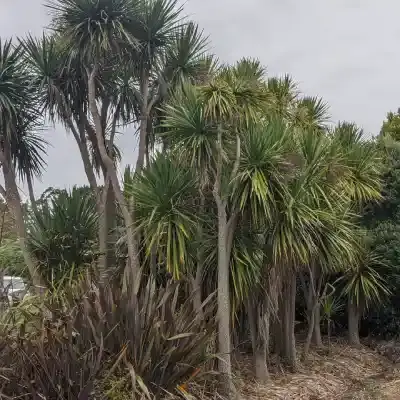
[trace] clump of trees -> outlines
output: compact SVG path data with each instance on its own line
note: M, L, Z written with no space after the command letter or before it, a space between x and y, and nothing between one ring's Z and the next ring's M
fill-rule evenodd
M236 396L231 360L233 349L251 342L257 379L266 383L271 351L290 369L296 371L299 360L296 342L296 304L301 298L306 315L307 331L302 358L306 358L311 345L323 346L321 330L327 320L330 334L333 305L338 297L345 299L350 344L360 345L359 328L364 312L391 292L386 280L387 265L378 247L365 239L366 210L385 199L386 144L366 137L354 123L342 122L333 128L329 122L328 106L321 98L304 96L291 76L269 77L258 60L245 58L229 65L218 62L208 51L208 40L196 24L183 18L182 10L174 0L52 0L46 4L52 15L51 29L40 38L29 37L0 44L0 159L5 185L0 188L15 222L16 233L31 282L39 296L42 324L52 323L53 331L40 341L35 334L16 343L7 327L0 338L8 343L1 357L15 367L3 384L8 395L23 392L32 396L86 398L94 391L124 390L158 399L167 391L178 396L187 391L187 384L212 367L207 354L218 353L220 392L228 398ZM61 123L76 141L89 186L68 191L51 191L40 199L34 198L33 183L45 166L45 143L38 132L45 122ZM139 150L135 168L127 169L121 182L118 170L121 152L114 139L119 129L129 126L137 127ZM25 211L16 183L25 179L30 189L30 209ZM51 387L43 383L48 370L53 371ZM82 380L69 378L84 370ZM49 339L60 334L60 341Z

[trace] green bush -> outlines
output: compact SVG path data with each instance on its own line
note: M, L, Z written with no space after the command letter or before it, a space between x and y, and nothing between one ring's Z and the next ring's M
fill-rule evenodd
M34 257L38 260L40 269L47 282L53 284L58 282L71 272L77 273L83 268L91 265L96 258L96 249L98 218L94 195L84 188L74 187L70 192L64 191L55 191L51 196L38 204L38 212L29 215L28 238L28 246Z
M23 277L27 277L27 272L22 251L18 241L14 240L5 240L0 247L0 270L4 273L8 275L18 276Z

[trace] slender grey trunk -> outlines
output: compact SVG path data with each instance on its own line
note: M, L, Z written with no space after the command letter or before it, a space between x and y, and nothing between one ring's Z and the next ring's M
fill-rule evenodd
M5 203L4 206L2 213L1 221L0 236L0 246L2 245L4 233L5 217L5 215L7 211L7 206ZM6 200L6 197L3 199Z
M105 212L105 216L107 223L107 267L114 266L116 261L115 254L115 245L117 241L116 232L116 221L117 211L115 195L111 181L106 194Z
M220 355L219 366L219 371L222 375L223 385L223 390L225 394L230 394L232 390L232 386L231 349L230 318L230 302L229 279L229 260L227 256L227 218L225 205L217 195L218 217L218 297L218 350Z
M218 279L217 298L218 308L217 312L218 322L218 349L220 356L219 363L219 371L221 375L222 390L224 395L228 396L228 398L233 398L237 395L232 378L231 351L230 312L230 293L229 286L230 274L229 267L230 255L229 251L231 246L228 242L227 202L222 197L221 189L222 171L222 131L219 127L218 134L218 150L217 165L213 193L218 213L218 246L217 250L218 258Z
M36 203L36 199L35 199L33 186L32 177L28 170L26 174L26 175L28 191L31 205L32 209L36 215L38 212L38 211Z
M257 342L257 329L256 314L254 308L253 302L248 298L246 302L246 308L250 334L251 341L253 353L253 355L256 348Z
M265 307L260 307L260 300L255 303L249 300L247 303L247 309L252 345L256 378L261 383L267 383L269 379L269 374L267 360L268 360L269 340L270 311L268 305Z
M99 278L102 280L106 278L107 264L108 235L108 229L109 231L108 222L108 216L106 210L107 194L110 188L111 184L110 180L106 175L104 187L100 196L99 207L99 229L98 233L99 237L99 251L98 268Z
M361 315L360 309L362 308L358 305L352 300L349 295L348 304L348 335L349 345L360 346L359 330L359 326Z
M40 294L44 291L45 287L38 270L32 258L26 243L27 235L24 218L20 195L17 187L15 171L12 164L10 153L10 147L6 140L4 142L4 151L0 155L2 163L6 194L6 201L15 222L15 229L23 255L25 263L27 267L36 291Z
M148 111L149 88L149 73L146 68L143 68L142 75L141 80L142 78L141 86L142 98L141 113L140 117L139 138L139 147L138 156L136 164L135 173L140 173L144 165L145 158L147 146L147 130L149 110Z
M85 127L83 121L78 121L77 123L79 126L79 133L75 126L70 117L66 117L66 122L68 127L71 131L74 137L79 149L85 173L87 177L89 185L96 194L98 189L97 180L94 171L93 166L90 159L85 132Z
M321 348L319 347L323 347L323 344L321 332L321 306L319 303L315 310L315 320L314 327L313 336L312 340L316 347Z
M295 311L296 289L296 276L294 272L289 272L288 280L284 286L283 299L283 310L284 316L283 323L284 349L284 358L287 364L291 369L294 373L297 369L297 356L296 351L295 328Z
M193 299L194 307L199 313L199 317L203 316L202 315L202 307L201 309L202 301L202 284L203 274L204 260L203 237L203 228L202 221L199 221L198 240L199 246L197 250L197 265L195 277L192 280L192 282L194 293ZM205 198L202 190L200 190L200 205L199 212L201 216L204 214L205 202Z
M315 302L312 308L309 312L308 330L303 354L303 360L307 360L308 353L310 348L313 335L315 329L316 311L317 307L319 307L319 303Z

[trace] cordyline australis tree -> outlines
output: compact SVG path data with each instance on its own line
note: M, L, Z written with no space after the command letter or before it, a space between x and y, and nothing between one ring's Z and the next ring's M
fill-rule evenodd
M360 214L367 203L376 202L382 198L381 192L382 188L381 176L383 171L383 165L379 150L375 143L363 140L363 131L354 124L344 122L339 124L333 132L333 140L337 143L346 163L345 179L342 180L342 187L349 195L350 206L354 213ZM383 269L379 257L368 249L364 240L360 240L359 258L354 262L353 267L346 272L343 278L345 282L344 294L348 297L348 331L350 344L359 345L359 324L363 311L372 302L381 302L381 298L390 294L385 285L385 281L378 271Z
M174 0L156 0L152 1L126 0L76 0L62 1L54 0L47 3L52 13L52 34L39 40L29 38L22 42L27 55L27 60L34 73L36 85L41 95L41 105L51 118L62 122L68 130L72 132L79 148L88 181L93 190L98 191L96 171L101 170L105 183L103 195L98 194L98 208L102 217L100 223L100 254L104 254L107 247L107 232L112 228L115 212L112 205L116 199L122 212L127 231L129 256L133 268L137 269L137 239L134 234L134 222L119 186L114 160L117 155L114 142L118 126L134 123L139 126L139 150L135 173L140 173L154 140L152 135L153 118L159 118L156 109L168 95L172 87L187 79L193 80L205 71L204 53L206 42L196 25L182 20L181 11ZM101 257L100 268L103 272L107 269L107 257Z
M216 219L218 243L219 350L223 358L220 367L225 376L230 376L229 359L231 340L229 330L230 295L241 302L248 297L248 316L258 378L265 380L268 374L266 363L270 326L275 327L273 334L275 349L295 370L296 366L296 349L294 337L294 306L296 291L296 276L303 273L311 276L306 298L309 298L309 338L318 331L322 276L343 266L353 264L358 251L355 220L350 205L354 190L362 191L361 182L374 188L379 171L367 166L363 157L354 158L354 151L344 150L330 134L326 126L326 105L318 98L298 98L294 85L290 78L270 79L264 84L262 70L258 64L244 60L233 68L223 68L208 84L198 87L186 86L174 96L165 108L162 137L170 144L169 156L192 168L198 178L197 184L205 196L205 205L201 200L193 201L193 179L165 173L179 168L170 163L168 168L157 158L157 169L151 168L136 190L141 209L145 211L145 204L152 204L153 213L147 210L148 219L143 218L142 226L152 222L150 247L163 238L169 255L165 261L171 270L178 271L182 266L178 261L191 259L183 242L199 237L195 226L210 227L210 222L203 215L204 206ZM235 243L245 228L256 233L257 241L264 254L251 260L236 253L232 258ZM163 180L164 186L174 178L179 179L179 197L167 207L160 207L163 190L149 198L149 188L156 188L158 179ZM198 264L204 266L210 263L205 228L202 236L204 262L199 264L199 254L191 254ZM244 258L247 263L247 274L237 277ZM364 168L363 181L358 183L354 180L360 168ZM172 238L178 238L179 246L174 247ZM181 227L178 233L166 226ZM214 212L210 205L210 194L214 201ZM199 219L193 211L193 206L197 208ZM163 219L167 214L171 219ZM271 310L274 317L270 320Z
M17 185L16 167L30 176L40 169L41 157L36 158L38 170L27 170L32 167L32 151L29 157L31 161L24 160L21 143L26 139L31 130L35 128L41 119L37 112L37 97L30 83L29 71L26 67L21 56L22 46L13 46L10 41L0 42L0 130L1 138L0 161L4 177L5 186L1 190L15 221L16 230L26 264L35 287L40 291L42 283L34 261L29 252L26 245L26 230L21 200Z
M213 197L217 211L217 246L218 282L217 286L218 298L218 350L220 354L219 369L224 378L224 392L231 395L235 392L232 380L230 318L231 313L230 298L230 262L239 209L230 207L233 179L237 173L240 161L242 136L246 128L260 115L265 99L265 94L263 82L253 78L249 80L240 67L251 62L245 60L232 67L223 67L210 82L201 87L185 86L174 96L165 109L163 128L168 143L181 160L185 160L186 164L202 175L201 183L207 182Z

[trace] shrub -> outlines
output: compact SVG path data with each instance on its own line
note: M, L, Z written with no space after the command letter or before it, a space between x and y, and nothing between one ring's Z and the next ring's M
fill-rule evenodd
M39 263L42 274L50 284L55 284L74 268L74 272L78 272L83 267L90 265L96 257L95 246L97 239L97 229L98 217L94 195L90 192L74 187L71 192L63 191L55 191L53 195L38 204L39 212L30 214L28 230L28 243L30 251Z
M47 299L43 305L45 311L41 317L41 326L28 334L25 324L19 324L18 330L11 324L5 324L0 336L0 366L2 373L0 377L1 397L9 396L14 398L37 399L41 398L75 400L95 398L95 393L101 392L103 398L112 398L112 393L123 388L132 397L137 394L138 398L151 399L163 398L167 393L178 394L177 387L205 366L207 359L207 345L214 332L214 320L215 303L213 297L209 297L203 305L203 318L194 310L191 295L183 303L179 302L180 294L185 288L184 284L168 283L165 288L157 287L152 279L144 281L137 294L131 293L124 294L112 286L101 286L85 278L74 290L69 289L58 295L56 301ZM19 313L27 305L23 302L18 307Z

